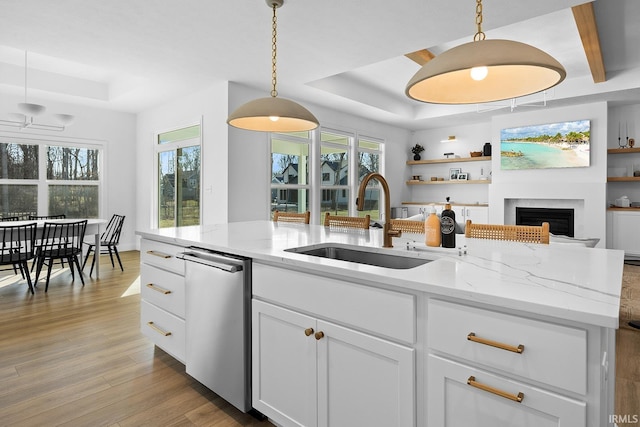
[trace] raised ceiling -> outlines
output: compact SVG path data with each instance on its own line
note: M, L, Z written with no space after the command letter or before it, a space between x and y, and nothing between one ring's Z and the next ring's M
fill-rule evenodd
M24 50L29 51L29 96L41 100L51 99L135 113L225 79L262 90L268 96L270 81L271 12L263 0L239 0L228 2L193 0L108 0L2 0L3 23L0 27L0 93L24 94ZM405 84L420 67L404 54L426 49L436 55L451 47L471 40L475 31L475 0L350 0L287 0L278 13L278 88L281 95L303 103L321 105L411 129L442 126L463 120L467 122L486 120L487 111L503 104L488 106L447 106L423 104L409 99L404 95ZM618 102L640 102L640 2L636 0L598 0L593 3L606 76L603 82L595 83L572 10L584 0L541 0L526 3L509 0L484 0L484 28L488 39L505 38L524 42L545 50L561 62L567 70L567 79L545 96L549 105L565 105L603 99ZM520 106L541 101L542 95L522 98L510 104Z

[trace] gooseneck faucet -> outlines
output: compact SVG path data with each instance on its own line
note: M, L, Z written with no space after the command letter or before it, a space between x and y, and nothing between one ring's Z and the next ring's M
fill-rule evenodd
M390 225L391 208L390 207L390 193L388 183L382 175L376 172L372 172L365 176L360 184L356 201L358 211L364 210L365 198L365 190L368 183L371 179L376 179L381 185L384 191L385 207L384 213L385 217L385 220L383 228L383 247L388 248L393 247L392 242L392 237L398 237L401 235L401 231L397 230L391 230Z

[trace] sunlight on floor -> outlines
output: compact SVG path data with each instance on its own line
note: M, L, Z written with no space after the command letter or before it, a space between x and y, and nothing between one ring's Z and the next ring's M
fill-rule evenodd
M140 292L140 276L138 276L129 286L125 292L121 295L121 298L133 295L139 294Z
M22 278L19 271L18 274L11 274L3 275L0 279L0 288L17 284L22 283L26 285L26 279ZM54 278L66 272L70 272L68 268L59 268L57 269L52 269L50 278ZM46 271L42 271L38 283L43 282L46 278ZM35 274L31 272L31 277L35 282Z

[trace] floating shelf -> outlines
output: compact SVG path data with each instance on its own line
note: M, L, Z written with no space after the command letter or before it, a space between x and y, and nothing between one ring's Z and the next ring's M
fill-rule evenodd
M487 161L491 160L492 156L478 156L480 157L456 158L441 159L419 160L410 160L405 163L408 165L423 165L430 164L449 163L466 162L483 161Z
M633 147L635 148L615 148L609 149L607 150L608 154L615 154L636 153L640 153L640 148L639 148Z
M435 181L429 181L421 180L423 181L414 180L410 180L405 183L408 185L432 185L455 184L489 184L492 182L489 180L457 180Z
M640 177L608 177L606 182L638 182L640 181Z

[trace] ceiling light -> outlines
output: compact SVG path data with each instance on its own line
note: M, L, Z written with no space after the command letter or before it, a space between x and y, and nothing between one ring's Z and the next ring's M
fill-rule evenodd
M36 123L33 117L42 114L46 111L46 107L40 104L31 103L27 102L27 72L28 68L27 63L27 53L25 50L24 85L24 102L16 104L20 113L8 113L15 120L0 120L0 125L16 127L21 129L28 128L46 130L63 131L65 127L73 122L75 116L67 114L54 114L54 116L59 123L59 125Z
M492 102L523 96L546 90L562 82L566 76L566 71L560 63L543 51L527 44L508 40L486 40L481 28L482 20L482 0L476 0L476 16L477 32L474 37L474 41L453 48L437 56L423 65L421 69L413 76L407 85L405 92L408 97L422 102L444 104L466 104Z
M283 5L284 0L266 0L267 5L273 9L272 28L272 85L271 96L254 100L242 105L229 115L226 123L235 127L248 130L272 132L283 132L306 131L314 129L320 124L315 116L304 107L291 100L277 97L276 53L277 49L276 43L277 29L276 9Z

